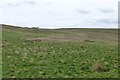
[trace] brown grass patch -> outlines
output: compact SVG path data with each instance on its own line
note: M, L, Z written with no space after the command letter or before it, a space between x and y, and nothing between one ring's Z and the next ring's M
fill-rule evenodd
M28 41L34 41L43 42L52 41L48 38L28 38L24 40L25 42Z
M110 70L104 65L100 63L96 63L92 65L92 70L96 72L106 72Z
M70 41L74 38L69 37L71 36L58 35L50 35L50 36L38 38L28 38L24 39L24 42L31 41L46 42L50 42L55 41L59 42L64 41Z

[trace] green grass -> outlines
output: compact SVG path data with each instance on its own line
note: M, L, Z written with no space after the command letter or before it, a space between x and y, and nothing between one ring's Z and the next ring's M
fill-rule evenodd
M3 63L2 68L3 74L1 75L5 78L9 78L13 77L18 78L30 78L28 77L35 78L64 78L113 78L117 78L118 76L118 55L117 34L117 30L89 29L70 29L48 30L27 29L22 28L4 27L3 26L2 35L2 44L3 42L2 51L2 61ZM24 41L24 39L29 38L40 38L53 36L53 35L58 38L57 40L53 41ZM104 67L107 71L100 69L99 70L101 71L94 69L93 65L95 65L96 64L100 64L103 69ZM70 39L70 41L64 41L64 39ZM59 38L59 34L60 35L64 36L61 38ZM88 42L84 41L88 39ZM94 66L98 68L100 67L98 66ZM63 41L60 40L62 39Z
M2 78L2 28L0 24L0 78Z

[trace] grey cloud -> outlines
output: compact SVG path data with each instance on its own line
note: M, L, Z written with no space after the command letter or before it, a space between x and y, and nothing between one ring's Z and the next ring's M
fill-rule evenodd
M12 7L20 6L20 3L13 3L15 4L11 3L8 3L7 6Z
M32 5L36 5L37 3L33 1L25 1L21 3Z
M89 11L85 10L76 9L75 11L78 13L85 14L91 13Z
M117 20L105 19L101 19L96 21L99 23L103 23L108 24L117 24L119 22Z
M6 4L11 7L20 6L28 4L29 5L36 5L37 3L38 2L30 1L25 1L21 2L11 3Z
M103 13L111 13L115 11L112 9L96 9Z

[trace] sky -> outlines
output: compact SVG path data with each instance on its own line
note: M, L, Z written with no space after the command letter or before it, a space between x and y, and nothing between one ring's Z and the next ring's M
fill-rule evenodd
M15 25L23 27L32 27L49 28L117 28L118 26L118 4L119 0L0 0L0 23L2 24L6 24Z

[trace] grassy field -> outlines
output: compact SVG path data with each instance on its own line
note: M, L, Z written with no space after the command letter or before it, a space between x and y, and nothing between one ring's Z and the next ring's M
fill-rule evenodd
M2 63L3 61L2 70L3 71L2 76L5 78L57 78L117 78L118 76L118 32L117 30L109 29L57 29L53 30L41 29L37 29L31 28L33 29L25 28L18 28L6 26L2 26Z

